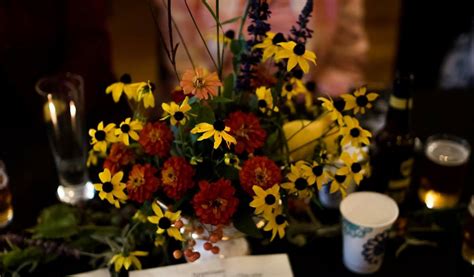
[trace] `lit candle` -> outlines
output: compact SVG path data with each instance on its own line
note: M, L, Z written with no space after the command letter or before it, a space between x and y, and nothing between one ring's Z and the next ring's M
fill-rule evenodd
M73 131L76 131L76 113L77 111L73 101L71 100L69 103L71 119L71 122Z

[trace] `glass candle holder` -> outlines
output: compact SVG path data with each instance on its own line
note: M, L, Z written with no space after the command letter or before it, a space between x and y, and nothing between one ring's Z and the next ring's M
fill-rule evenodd
M36 85L36 91L44 98L43 115L51 147L58 173L60 183L57 190L58 199L63 202L73 204L93 198L95 192L92 184L89 180L86 164L86 144L84 123L84 101L83 80L81 76L69 73L47 77L39 80Z

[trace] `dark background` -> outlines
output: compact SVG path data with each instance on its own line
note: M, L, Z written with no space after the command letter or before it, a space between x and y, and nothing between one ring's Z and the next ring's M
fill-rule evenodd
M103 93L106 86L115 79L110 58L109 36L105 20L107 16L107 1L62 1L58 0L26 1L0 0L0 136L0 157L6 164L13 196L15 214L13 223L6 230L20 230L33 225L41 208L56 202L55 192L58 181L41 114L42 99L34 92L34 84L40 76L69 70L83 75L86 81L87 123L89 127L101 120L114 118L120 108L111 105L110 98ZM437 133L451 133L465 138L474 146L474 88L462 88L450 91L442 91L437 87L442 60L458 35L472 28L473 1L408 1L402 3L398 49L393 74L397 71L414 73L416 86L413 114L413 131L423 141L427 136ZM460 228L454 228L455 232L438 235L432 238L441 243L439 248L420 247L408 249L399 259L393 256L401 241L389 241L384 267L376 276L424 275L429 276L472 276L472 269L461 258L460 251L462 235ZM253 253L265 253L288 252L295 275L300 276L316 275L321 276L350 276L342 264L341 253L341 238L315 239L302 249L283 242L264 247L253 241ZM474 191L473 164L471 160L460 207L464 207ZM56 270L66 273L69 268L64 264ZM413 206L420 208L417 198L412 198ZM323 210L333 218L337 218L337 213ZM451 219L456 220L455 215L448 215ZM416 191L416 182L411 189ZM458 220L455 225L462 226Z

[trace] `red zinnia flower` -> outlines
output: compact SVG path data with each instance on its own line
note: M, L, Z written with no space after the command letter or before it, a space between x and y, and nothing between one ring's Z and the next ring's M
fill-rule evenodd
M168 127L164 122L156 122L154 123L147 123L141 131L140 133L138 142L142 145L146 153L152 155L157 155L162 158L168 156L173 139L173 135L171 131Z
M138 164L135 164L132 169L129 175L128 181L126 185L127 190L129 199L133 200L139 203L143 203L144 201L152 198L154 192L158 189L159 183L159 179L155 175L158 170L149 164L142 165Z
M178 104L182 102L185 99L186 95L184 93L183 89L179 86L178 86L172 91L171 96L172 100L176 103Z
M210 183L204 180L199 182L200 191L195 195L192 201L193 207L197 216L202 223L215 225L224 224L228 224L232 216L236 211L239 201L234 195L236 189L232 186L230 181L225 179L220 179L216 182Z
M252 188L254 185L262 187L263 189L267 189L271 187L276 184L279 184L282 178L281 176L281 172L277 165L273 161L266 157L262 156L256 156L244 162L243 166L239 173L239 177L241 185L245 191L251 195L254 195L254 192Z
M238 155L245 151L249 153L253 153L255 149L257 149L263 146L266 138L266 132L261 127L258 118L254 114L238 111L230 114L228 119L226 121L226 126L231 127L230 134L237 140L237 144L235 146L235 151Z
M163 185L163 189L167 196L176 200L181 199L186 192L188 190L194 186L193 178L194 174L194 169L184 158L175 156L168 159L163 165L161 172L161 180Z
M134 151L128 148L127 146L120 142L112 144L112 145L108 156L104 162L103 167L109 169L112 174L113 174L121 170L121 167L125 166L131 163L135 160L135 156Z

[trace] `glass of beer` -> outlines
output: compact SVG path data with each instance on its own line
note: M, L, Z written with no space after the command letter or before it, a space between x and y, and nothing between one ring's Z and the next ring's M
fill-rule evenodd
M11 221L13 217L12 196L9 187L8 183L9 181L6 169L4 163L0 159L0 228L7 226Z
M464 184L467 173L469 160L471 149L469 143L463 139L452 135L444 134L439 134L431 136L427 139L424 150L424 157L421 165L420 184L418 195L421 201L430 209L435 209L452 208L458 203Z
M36 85L36 91L44 98L43 111L43 116L51 147L58 173L60 183L57 190L59 200L66 203L75 204L83 200L94 198L94 190L93 186L89 181L86 163L86 143L83 108L84 102L83 81L81 76L70 73L65 73L47 77L39 80Z

